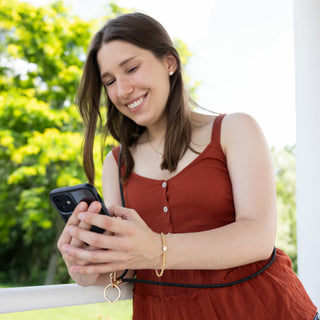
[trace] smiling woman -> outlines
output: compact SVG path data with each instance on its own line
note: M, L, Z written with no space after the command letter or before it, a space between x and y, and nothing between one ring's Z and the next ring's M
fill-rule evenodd
M84 165L89 181L94 184L93 142L98 119L102 119L100 112L100 102L102 91L106 94L107 122L100 125L122 145L112 149L105 159L103 167L103 195L111 216L97 214L101 208L100 203L80 203L74 211L61 235L58 245L72 278L80 285L106 285L105 296L109 301L108 291L112 286L121 294L121 282L128 282L127 275L134 282L133 303L133 319L270 319L314 319L317 311L291 267L291 261L283 251L274 249L276 229L276 193L273 168L268 146L260 128L253 118L245 114L204 115L191 108L193 104L186 94L182 78L180 58L164 28L152 18L140 13L124 14L110 21L94 36L90 47L77 97L80 110L87 127L84 150ZM90 231L92 225L108 230L101 235Z
M84 167L90 182L94 180L94 169L92 153L93 138L96 126L96 120L100 112L97 106L101 96L101 91L103 84L107 94L107 121L105 129L111 133L122 145L126 168L124 179L128 177L133 168L133 159L129 148L135 144L138 138L146 129L146 124L155 125L155 130L161 137L152 137L150 130L147 139L152 138L157 146L160 141L164 141L164 157L161 165L163 169L167 169L172 172L176 169L178 161L186 151L190 143L191 135L191 124L188 115L190 111L181 72L181 66L180 57L169 36L161 24L150 17L142 14L123 15L122 19L128 23L128 27L123 25L119 26L117 22L108 24L99 31L92 40L79 89L77 99L81 113L87 126L86 138L84 148ZM175 126L175 131L169 130L165 131L166 139L162 139L164 135L161 131L164 125ZM163 122L164 108L167 119ZM138 112L144 107L148 112ZM134 121L138 117L142 123ZM131 25L134 18L136 26ZM153 36L158 34L158 40ZM121 117L123 111L126 117ZM138 108L138 101L142 101ZM155 102L155 107L151 107Z

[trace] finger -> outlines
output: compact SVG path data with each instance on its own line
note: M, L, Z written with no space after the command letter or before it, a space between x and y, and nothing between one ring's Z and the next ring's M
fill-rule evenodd
M100 212L101 208L101 204L100 203L95 201L91 203L86 211L92 213L96 214ZM80 210L77 215L78 222L77 224L79 228L86 230L91 230L89 229L93 226L92 225L80 220L79 221L78 214L82 213L81 212ZM70 244L76 246L85 246L86 244L78 239L74 237L72 237Z
M118 264L112 263L102 263L100 264L95 264L82 266L80 265L75 265L69 268L72 273L89 274L102 274L119 271L125 269L124 267L120 267Z
M77 225L79 222L78 215L79 213L87 210L88 209L88 205L85 201L81 201L76 207L67 222L67 225Z
M88 250L84 248L75 247L70 245L65 245L63 248L64 254L68 255L70 261L74 262L78 260L86 263L81 263L81 265L95 264L106 263L111 263L115 261L124 261L126 254L122 252L111 250L100 250L102 249L94 250Z
M68 254L64 252L64 249L66 245L65 244L62 248L62 256L67 266L69 267L73 265L87 265L88 263L88 261L82 260L77 257L72 255L73 254Z
M95 201L96 202L92 202L87 209L88 210L83 210L83 212L88 212L91 214L97 214L99 213L101 209L101 205L99 202ZM87 223L86 222L79 219L79 214L83 213L80 210L77 215L78 222L76 225L81 228L87 230L89 230L92 226L91 224Z
M88 263L83 265L77 264L74 265L69 268L70 272L74 273L87 274L107 274L107 273L120 271L123 272L123 270L128 269L127 264L125 261L114 261L116 262L112 262L92 263Z
M83 243L85 243L91 247L86 247L87 250L93 250L93 248L108 249L127 251L131 250L133 248L128 248L128 245L125 245L125 238L116 236L110 235L106 233L102 234L82 229L74 226L70 226L68 230L72 237L76 238Z
M72 214L69 218L63 231L62 232L57 245L59 250L61 251L62 246L65 244L70 244L72 239L72 237L68 231L67 227L70 225L78 225L80 222L79 218L78 220L78 215L79 213L84 211L87 210L88 206L86 202L80 202L77 206Z
M92 215L89 213L85 212L78 215L80 220L92 225L99 227L109 232L116 234L120 234L122 235L127 234L131 232L133 227L132 221L124 220L120 218L117 218L111 217L104 215Z
M80 248L84 250L96 250L96 248L85 246L87 247L78 247L67 244L64 244L61 249L62 256L68 268L73 265L86 265L90 263L90 261L81 259L78 255L77 252L77 250L71 250L74 248Z

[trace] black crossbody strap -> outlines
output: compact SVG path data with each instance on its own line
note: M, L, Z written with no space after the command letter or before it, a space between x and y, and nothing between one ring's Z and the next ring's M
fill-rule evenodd
M188 284L178 283L164 282L147 280L132 278L124 278L128 271L129 270L125 270L121 276L117 278L123 282L134 283L140 283L152 285L157 285L174 287L195 288L219 288L228 287L239 284L254 278L259 275L272 265L276 257L276 247L274 247L271 260L262 268L256 272L249 276L238 280L226 283L206 284ZM118 162L119 181L122 206L125 207L125 203L121 178L121 165L122 147L120 146Z
M118 160L118 172L120 188L120 193L122 206L125 207L125 202L124 197L122 184L121 177L121 162L122 156L121 158L122 154L122 146L120 146L120 148Z

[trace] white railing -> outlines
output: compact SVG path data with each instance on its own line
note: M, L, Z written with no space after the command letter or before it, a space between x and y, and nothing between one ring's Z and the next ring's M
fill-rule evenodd
M82 287L75 284L63 284L61 285L52 285L28 287L6 288L0 289L0 313L8 313L24 311L36 310L85 304L105 302L104 295L104 287ZM124 282L121 286L122 294L120 300L132 299L132 285ZM113 294L112 292L108 291L108 296ZM114 292L116 296L118 292Z

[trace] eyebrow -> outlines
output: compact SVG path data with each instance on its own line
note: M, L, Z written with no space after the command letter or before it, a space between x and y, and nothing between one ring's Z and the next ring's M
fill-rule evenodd
M129 62L135 58L136 58L136 56L132 56L132 57L126 59L122 61L119 65L121 67L125 65L125 64ZM109 72L104 72L101 76L101 80L110 74Z

